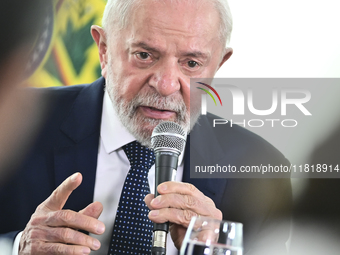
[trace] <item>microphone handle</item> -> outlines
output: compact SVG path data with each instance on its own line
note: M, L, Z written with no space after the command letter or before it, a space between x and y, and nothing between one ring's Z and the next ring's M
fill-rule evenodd
M175 181L178 163L178 154L171 151L167 151L163 150L165 151L160 151L156 152L155 169L155 196L156 198L159 194L157 190L158 185L164 182L171 181ZM167 234L169 230L169 222L165 223L154 223L153 231L154 231L152 247L151 252L152 255L166 255L166 242Z

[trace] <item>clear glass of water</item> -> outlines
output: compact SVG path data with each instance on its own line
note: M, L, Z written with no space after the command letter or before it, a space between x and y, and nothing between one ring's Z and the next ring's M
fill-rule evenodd
M180 255L243 255L243 227L242 223L219 220L206 217L193 217L188 228L180 251Z

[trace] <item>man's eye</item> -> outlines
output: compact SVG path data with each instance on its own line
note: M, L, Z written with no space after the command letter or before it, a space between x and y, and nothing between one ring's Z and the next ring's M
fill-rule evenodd
M193 68L199 65L196 61L188 61L188 66L191 68Z
M137 54L140 59L144 60L150 57L151 56L147 53L145 52L141 52Z

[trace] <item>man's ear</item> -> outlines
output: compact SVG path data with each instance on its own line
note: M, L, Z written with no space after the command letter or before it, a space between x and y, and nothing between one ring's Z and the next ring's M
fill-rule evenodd
M224 55L220 63L218 68L219 68L230 58L233 53L233 49L231 48L226 48L225 51Z
M106 78L107 70L107 64L108 58L107 53L108 55L107 48L107 41L106 34L103 28L102 28L98 26L95 25L91 26L91 34L93 38L97 45L98 49L101 66L102 72L101 72L103 77Z

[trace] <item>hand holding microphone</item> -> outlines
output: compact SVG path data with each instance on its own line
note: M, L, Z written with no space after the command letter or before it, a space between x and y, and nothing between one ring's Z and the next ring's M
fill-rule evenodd
M164 122L155 127L152 137L152 144L155 151L156 159L155 197L151 193L145 197L145 202L150 209L149 218L156 223L154 226L154 237L152 251L152 255L161 255L166 254L166 237L168 230L170 230L172 239L177 249L180 249L187 228L193 216L206 216L221 220L222 216L221 211L216 208L214 203L211 199L207 197L192 184L179 182L173 182L173 173L177 171L178 157L183 149L185 141L185 133L180 126L172 122ZM169 229L169 221L171 224Z
M157 188L159 184L169 181L174 181L176 178L176 173L178 165L178 158L184 147L186 139L186 135L181 126L173 122L163 122L157 125L153 131L151 139L152 146L155 154L155 198L159 195ZM154 229L152 251L152 255L162 255L166 254L166 244L167 234L169 230L169 222L163 223L154 223Z

